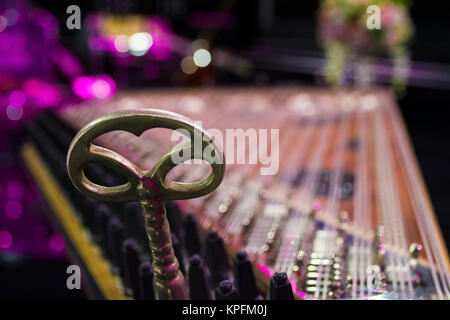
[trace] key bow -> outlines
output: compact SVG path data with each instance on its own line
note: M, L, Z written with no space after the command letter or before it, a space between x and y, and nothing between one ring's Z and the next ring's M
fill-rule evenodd
M155 197L160 197L166 200L176 200L200 197L213 191L222 181L225 167L224 158L211 137L189 119L176 113L153 109L136 109L113 113L93 121L80 130L73 140L69 149L67 160L67 166L70 178L79 191L90 197L104 201L139 201ZM184 129L179 132L190 134L191 141L176 147L162 157L151 170L142 170L130 161L120 154L108 149L92 144L93 140L101 135L111 131L120 130L128 131L138 136L151 128ZM209 176L200 181L191 183L184 183L172 181L166 177L169 171L180 163L174 163L172 155L190 152L190 159L202 159L210 163L212 170ZM89 163L98 163L116 171L128 179L127 184L111 187L99 185L89 180L84 173L83 168ZM201 135L202 150L194 147L195 135ZM209 157L203 157L205 148L209 148Z

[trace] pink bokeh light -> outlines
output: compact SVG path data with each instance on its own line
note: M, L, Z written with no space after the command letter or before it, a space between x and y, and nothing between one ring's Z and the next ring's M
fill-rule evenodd
M114 80L110 76L106 75L99 75L97 76L85 76L79 77L74 80L72 84L72 89L74 93L82 99L86 100L95 98L100 99L105 99L110 97L114 95L117 90L117 86Z
M9 96L9 104L14 107L19 108L23 107L26 101L26 97L25 93L21 90L15 90L11 92Z
M163 18L154 16L150 18L151 29L149 32L151 33L153 40L153 44L148 53L153 59L158 60L166 60L170 57L171 53L172 32L169 23Z
M61 235L56 233L57 234L52 234L49 239L49 246L52 251L56 252L60 252L64 250L65 248L65 242L62 236Z
M9 248L12 244L13 243L13 239L12 234L5 230L1 230L3 231L0 231L0 248L5 249Z
M38 107L42 108L46 108L53 107L59 104L62 99L60 91L57 85L55 84L48 83L36 78L29 78L24 82L23 89L26 94L28 99L32 101L32 104Z
M5 212L8 218L13 219L18 219L22 215L23 209L22 205L19 201L13 200L9 201L8 201L5 206Z
M14 199L18 199L23 197L24 193L24 186L22 182L20 181L11 181L7 184L6 188L6 192L7 196Z

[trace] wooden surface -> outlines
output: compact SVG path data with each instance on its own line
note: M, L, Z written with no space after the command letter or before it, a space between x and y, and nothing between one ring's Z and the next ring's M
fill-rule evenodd
M316 220L325 222L325 231L334 232L341 227L354 237L351 250L372 250L377 228L384 226L387 250L393 253L386 263L394 278L394 290L404 294L413 289L409 273L397 270L408 268L408 247L413 242L424 245L420 263L430 269L437 298L449 298L449 259L410 141L393 96L385 90L358 91L285 87L275 88L169 89L123 93L111 101L102 104L88 103L81 107L68 107L61 115L77 129L100 116L115 111L138 107L159 108L180 113L202 123L204 128L216 128L223 131L234 128L279 129L280 171L274 176L260 176L260 165L234 164L229 161L225 179L220 188L207 200L203 199L183 202L183 206L196 212L204 231L218 228L228 245L230 256L240 249L246 249L251 254L261 289L268 290L268 276L276 271L287 271L294 284L300 282L290 264L287 270L277 270L276 256L280 251L252 249L249 239L257 243L255 226L247 232L235 232L229 228L231 220L244 218L246 211L218 214L218 204L233 190L237 190L233 205L235 209L246 197L263 192L268 196L258 200L254 206L246 209L255 211L254 223L262 219L265 208L275 204L301 213L296 221L290 214L280 219L281 225L277 232L277 241L283 241L288 226L314 210ZM125 133L108 134L99 139L99 143L125 155L140 167L149 168L170 148L170 133L150 131L138 138ZM192 181L205 174L205 168L200 166L195 168L184 165L173 171L173 177L185 181ZM354 191L351 197L343 200L339 198L338 186L344 172L354 176ZM317 172L334 171L335 176L330 183L330 191L325 195L317 195L314 191L320 183ZM357 270L351 277L365 281L362 261L354 258L351 262ZM296 173L306 171L306 181L296 189L290 185ZM325 298L325 292L312 296L297 290L298 297ZM338 219L341 211L347 212L349 218L343 222ZM226 156L232 153L225 148ZM351 297L358 295L354 290Z

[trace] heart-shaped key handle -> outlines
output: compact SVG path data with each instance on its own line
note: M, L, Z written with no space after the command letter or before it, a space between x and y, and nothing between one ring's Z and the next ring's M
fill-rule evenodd
M215 144L213 139L200 128L194 125L190 119L175 113L154 109L139 109L119 112L104 116L90 123L80 130L73 140L69 149L67 159L67 167L70 179L79 191L90 197L104 201L140 201L144 214L146 230L150 240L150 245L153 257L154 280L155 296L160 299L188 299L184 278L178 267L178 263L173 252L169 227L164 206L164 200L172 200L196 198L212 192L222 181L225 169L225 163L223 155ZM127 131L139 136L144 132L153 128L164 128L176 130L188 136L192 140L173 149L159 160L151 170L144 170L138 167L122 155L114 151L92 144L93 140L105 133L118 130ZM166 178L169 171L179 164L175 159L187 160L185 154L191 159L201 159L211 164L212 170L209 176L198 182L186 183L176 182ZM96 163L114 170L129 180L126 184L110 187L99 185L89 180L84 173L83 168L90 163ZM201 141L201 149L193 143L197 141Z

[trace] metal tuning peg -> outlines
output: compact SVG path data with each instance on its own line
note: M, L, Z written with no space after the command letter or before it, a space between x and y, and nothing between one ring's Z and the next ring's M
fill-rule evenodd
M119 112L104 116L91 122L78 132L70 146L67 158L67 168L71 181L79 191L88 196L97 200L123 202L140 201L145 222L146 231L150 241L150 245L153 258L153 267L154 273L153 284L156 299L188 299L186 284L173 250L169 226L166 216L164 200L172 200L189 199L204 196L217 188L222 181L225 169L225 163L224 158L211 137L200 128L194 125L191 120L175 113L152 109L139 109ZM151 170L143 170L121 155L111 150L96 145L91 142L104 133L118 130L127 131L137 136L152 128L163 128L177 130L192 140L174 148L160 159ZM201 159L209 163L212 168L210 175L201 181L190 183L175 182L167 178L169 171L179 164L191 159ZM129 180L125 184L109 187L96 184L89 180L84 173L84 167L89 163L96 163L113 170ZM197 141L201 141L201 147L193 145ZM180 158L182 153L182 161L173 161Z
M422 245L414 242L413 244L412 242L409 248L409 263L412 269L416 269L416 268L418 261L418 260L423 249Z
M291 284L285 272L279 272L274 274L270 282L269 297L270 300L294 300L294 297L292 289Z

